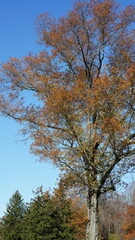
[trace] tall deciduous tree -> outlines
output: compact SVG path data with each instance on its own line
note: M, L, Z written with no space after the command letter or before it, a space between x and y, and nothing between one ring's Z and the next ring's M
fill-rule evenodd
M0 227L0 235L1 235L3 240L22 240L21 233L22 235L22 220L24 215L26 211L26 207L24 203L21 194L18 192L20 191L16 191L10 199L8 205L7 203L7 207L5 215L2 219L2 221Z
M46 14L39 15L37 22L37 30L39 38L39 43L45 46L45 50L36 55L30 54L22 59L11 58L8 62L3 65L2 70L4 74L1 85L2 92L0 105L2 114L13 118L24 125L23 132L29 134L33 142L31 146L32 152L40 157L42 161L50 160L63 171L66 184L78 189L79 188L87 191L88 203L88 220L86 235L86 240L97 240L99 235L98 226L98 207L99 197L102 193L115 189L115 184L119 182L123 174L132 169L134 164L133 159L135 152L134 144L135 136L134 119L135 113L135 83L134 79L135 75L135 46L133 25L135 13L134 6L129 6L123 10L119 9L117 3L113 0L92 0L90 1L79 1L74 4L72 11L69 11L66 16L58 19L53 19ZM30 105L25 100L29 92L33 93ZM34 97L38 98L35 102Z

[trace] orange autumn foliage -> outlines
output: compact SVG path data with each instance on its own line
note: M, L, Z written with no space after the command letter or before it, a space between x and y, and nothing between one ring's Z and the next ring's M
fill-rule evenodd
M88 220L87 215L87 207L85 202L78 197L76 197L72 199L71 205L73 214L72 218L70 222L70 226L73 226L76 230L76 236L77 240L85 240L86 232L86 225Z
M135 206L131 205L127 207L127 211L125 215L124 216L124 222L122 228L124 233L123 236L123 240L133 240L135 237Z

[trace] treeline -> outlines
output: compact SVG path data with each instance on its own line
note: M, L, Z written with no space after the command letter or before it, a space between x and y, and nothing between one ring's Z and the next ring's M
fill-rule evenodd
M0 239L5 240L85 240L85 230L87 222L87 211L86 200L82 198L72 197L67 196L63 187L59 186L59 188L54 190L52 194L48 191L44 192L41 186L34 194L34 198L29 203L25 204L21 195L18 190L16 191L10 199L7 205L6 213L2 218L0 224ZM135 191L132 186L126 197L116 194L104 195L100 201L100 239L105 240L131 240L135 239Z
M131 185L127 187L125 192L123 193L125 194L119 194L115 192L110 194L106 196L104 195L100 200L100 210L99 208L100 214L100 228L101 240L135 240L135 182L131 184Z

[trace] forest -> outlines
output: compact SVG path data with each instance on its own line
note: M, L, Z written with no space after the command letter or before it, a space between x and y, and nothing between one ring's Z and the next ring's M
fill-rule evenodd
M6 211L0 222L0 240L54 240L85 240L85 230L87 222L87 208L86 197L82 196L69 195L60 181L58 188L55 188L53 192L45 191L44 193L42 185L33 193L34 197L29 203L25 203L19 191L16 191L9 200ZM135 182L132 182L126 187L124 192L120 194L112 192L108 195L104 195L100 200L99 214L100 216L100 240L127 240L134 239L135 235Z
M64 17L54 18L47 13L40 14L36 21L37 41L43 49L38 53L31 53L20 59L12 57L1 65L0 110L1 114L17 122L21 127L22 137L30 139L30 151L42 162L48 162L60 169L61 187L53 194L37 195L27 207L24 213L20 213L18 223L13 225L17 229L13 233L19 231L22 239L80 239L92 240L109 239L114 240L120 238L123 233L122 239L134 240L134 205L126 203L115 193L116 189L122 182L122 178L129 173L134 173L135 169L135 60L135 7L131 5L123 8L114 0L86 0L82 1L75 1L72 8ZM16 240L17 237L5 238L8 231L4 229L10 225L10 211L16 198L21 198L17 191L8 206L7 213L1 223L1 230L5 240L9 239ZM69 196L73 192L77 196L85 196L86 201L82 200L75 204ZM67 199L64 198L64 189L67 189ZM79 225L80 219L78 214L82 213L80 227ZM56 198L59 191L60 197ZM69 204L68 209L65 207Z

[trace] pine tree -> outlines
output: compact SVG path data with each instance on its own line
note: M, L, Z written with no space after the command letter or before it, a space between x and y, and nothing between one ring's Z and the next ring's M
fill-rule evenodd
M21 195L18 190L12 195L12 196L10 199L8 205L7 203L7 207L5 215L3 216L0 228L0 235L1 235L3 240L22 240L21 236L22 232L22 220L24 215L26 211L26 207L24 203Z
M59 214L59 238L57 239L66 240L72 240L76 239L75 236L76 236L76 232L75 228L71 223L72 217L73 219L73 213L71 203L73 202L68 198L67 197L64 185L62 180L60 180L59 184L57 189L55 189L54 194L52 198L52 199L54 206L57 206L57 210Z
M50 192L43 193L41 189L40 190L40 191L36 193L36 197L30 203L28 211L23 220L23 226L24 226L23 230L22 239L25 240L54 240L52 239L59 240L75 240L75 237L74 230L68 223L69 217L70 219L71 213L70 208L68 200L64 200L63 203L59 201L57 197L55 196L51 196Z
M44 198L44 196L41 189L40 189L39 193L37 190L35 198L31 200L30 204L29 204L27 213L24 218L23 221L23 230L22 239L25 240L33 240L42 239L42 240L46 239L46 234L49 234L48 227L50 227L50 222L47 218L46 214L47 210L46 208L46 204L49 200L50 198L49 194L48 196Z

